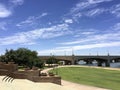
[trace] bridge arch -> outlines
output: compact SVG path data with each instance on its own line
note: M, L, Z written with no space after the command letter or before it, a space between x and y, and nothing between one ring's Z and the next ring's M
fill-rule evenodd
M63 62L63 65L71 65L72 63L70 60L60 59L55 58L60 62Z
M113 57L115 58L111 58L110 61L113 62L120 62L120 57Z
M120 56L116 55L118 56L112 55L100 55L102 56L98 55L100 56L96 55L89 55L91 56L83 55L77 55L79 56L75 55L71 55L73 56L54 56L57 60L61 61L65 61L67 65L68 64L76 64L77 61L83 60L87 62L87 63L91 63L92 61L96 60L98 64L98 66L102 66L102 63L106 63L105 64L108 68L110 66L110 62L112 62L112 60L115 60L115 62L120 62ZM40 58L44 60L52 56L40 56Z
M86 62L86 64L93 64L93 61L96 61L98 66L102 66L103 63L105 63L105 66L110 66L110 64L109 64L107 59L98 57L85 57L81 58L82 57L78 58L76 58L78 59L74 61L77 62L81 60L82 60Z

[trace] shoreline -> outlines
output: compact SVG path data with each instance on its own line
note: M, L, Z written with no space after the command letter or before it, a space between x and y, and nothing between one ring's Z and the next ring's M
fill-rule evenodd
M94 66L90 66L78 65L66 65L62 66L57 66L60 67L83 67L96 68L103 69L112 70L116 70L120 71L120 68L116 68L108 67L102 67Z

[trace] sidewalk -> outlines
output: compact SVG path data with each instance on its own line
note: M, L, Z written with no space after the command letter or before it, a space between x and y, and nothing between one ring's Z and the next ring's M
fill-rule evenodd
M11 82L6 81L2 81L2 80L4 77L5 76L0 76L0 90L73 90L75 89L71 89L67 87L63 87L63 86L51 83L37 83L30 81L26 79L15 79Z

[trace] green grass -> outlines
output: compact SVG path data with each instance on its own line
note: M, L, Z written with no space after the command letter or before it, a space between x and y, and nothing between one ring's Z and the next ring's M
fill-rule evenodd
M65 67L61 68L57 68L59 69L53 71L53 72L57 71L59 73L57 74L61 76L63 80L65 80L81 84L95 86L103 88L105 88L113 90L120 90L120 71L110 70L100 69L92 68L76 67Z
M20 71L23 70L21 71L25 70L26 67L24 66L18 66L18 70ZM42 70L45 69L50 68L48 67L44 67L42 68L38 68Z
M24 70L24 66L18 66L18 70Z

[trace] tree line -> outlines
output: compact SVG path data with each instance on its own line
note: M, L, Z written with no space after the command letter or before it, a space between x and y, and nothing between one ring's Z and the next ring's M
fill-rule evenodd
M18 48L17 50L9 49L11 50L6 49L5 54L0 56L0 61L2 62L6 62L6 63L10 62L14 62L14 63L19 65L20 66L28 67L32 68L34 66L41 68L45 67L44 66L44 64L45 62L43 61L46 61L46 65L47 63L50 67L52 64L58 64L58 60L53 56L52 56L46 60L42 60L40 58L38 55L39 54L35 51L32 51L26 48Z

